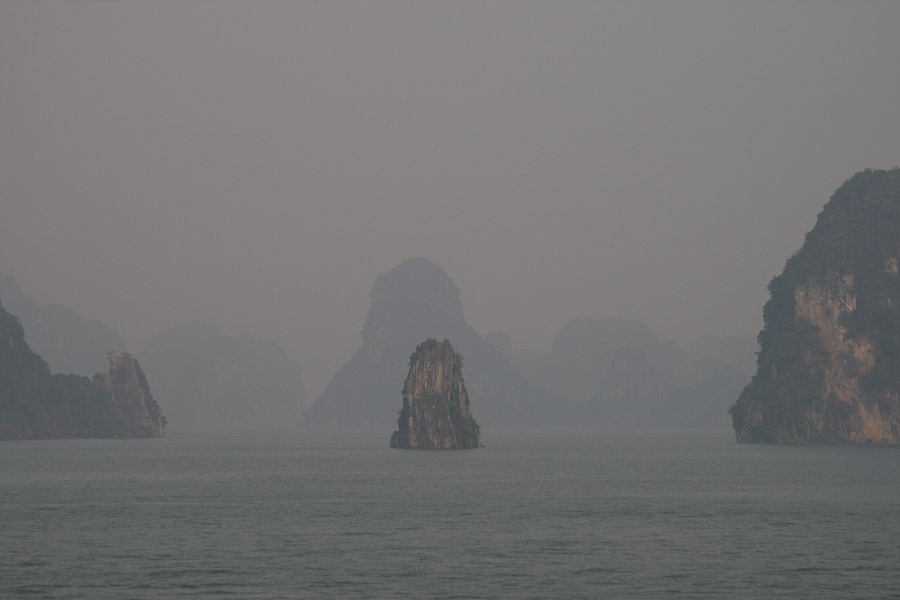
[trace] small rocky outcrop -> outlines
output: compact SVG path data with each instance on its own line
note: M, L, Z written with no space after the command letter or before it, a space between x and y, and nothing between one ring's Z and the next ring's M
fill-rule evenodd
M409 361L409 371L403 390L403 405L398 418L398 430L393 433L390 442L390 448L423 448L442 449L483 447L480 438L480 428L469 411L469 400L462 373L463 360L461 355L454 351L448 339L440 342L431 338L417 346Z
M730 410L738 442L814 443L833 442L856 443L900 443L900 241L900 167L887 171L866 170L855 175L838 189L820 213L802 248L788 260L782 273L769 284L771 296L764 308L764 329L759 335L758 371Z

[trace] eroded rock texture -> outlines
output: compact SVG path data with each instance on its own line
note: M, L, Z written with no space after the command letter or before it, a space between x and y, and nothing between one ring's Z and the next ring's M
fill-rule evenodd
M449 341L438 342L433 339L429 339L417 346L416 350L410 358L409 371L403 390L403 405L398 418L398 430L391 436L390 447L395 448L481 448L480 429L469 410L469 400L462 373L463 357L454 351Z
M730 411L738 442L845 442L900 443L900 251L900 168L887 171L864 170L843 184L824 207L801 249L787 261L784 271L769 284L771 296L764 309L765 326L759 337L758 371Z

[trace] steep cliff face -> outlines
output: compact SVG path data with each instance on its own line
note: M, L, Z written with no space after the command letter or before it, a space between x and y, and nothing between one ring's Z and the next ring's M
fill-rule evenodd
M75 375L52 374L45 361L30 349L24 339L23 329L17 318L0 307L0 439L99 437L158 437L164 435L165 420L150 393L149 388L137 362L126 353L114 352L109 353L110 370L91 379Z
M462 356L454 351L448 339L440 343L432 338L418 345L410 360L409 371L403 390L403 405L398 418L398 430L393 433L390 442L391 448L423 448L440 449L481 447L480 429L469 410L469 400L462 374Z
M111 408L115 413L124 437L161 437L165 435L165 426L166 420L152 396L145 376L137 360L127 353L111 350L108 354L110 369L106 372L95 375L94 381L105 389L109 395Z
M771 297L764 309L765 326L759 337L758 371L730 411L738 442L847 442L900 443L900 237L900 168L887 171L863 171L843 184L823 209L800 251L788 260L783 273L770 282Z

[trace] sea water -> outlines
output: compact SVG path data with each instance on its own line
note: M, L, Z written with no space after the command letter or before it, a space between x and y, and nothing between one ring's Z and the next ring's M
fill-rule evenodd
M900 448L880 446L792 446L735 444L729 431L612 431L592 429L507 430L483 428L484 449L460 451L389 450L390 430L310 430L223 432L173 431L168 438L147 440L57 440L0 442L0 598L695 598L900 598Z

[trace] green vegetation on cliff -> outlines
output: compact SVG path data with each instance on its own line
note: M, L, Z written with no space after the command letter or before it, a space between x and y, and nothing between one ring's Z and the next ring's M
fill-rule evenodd
M900 167L886 171L870 170L859 172L841 186L819 214L815 227L806 234L804 246L786 262L783 272L769 283L770 298L763 309L764 327L759 336L758 372L730 410L738 441L777 442L900 441L900 274Z

